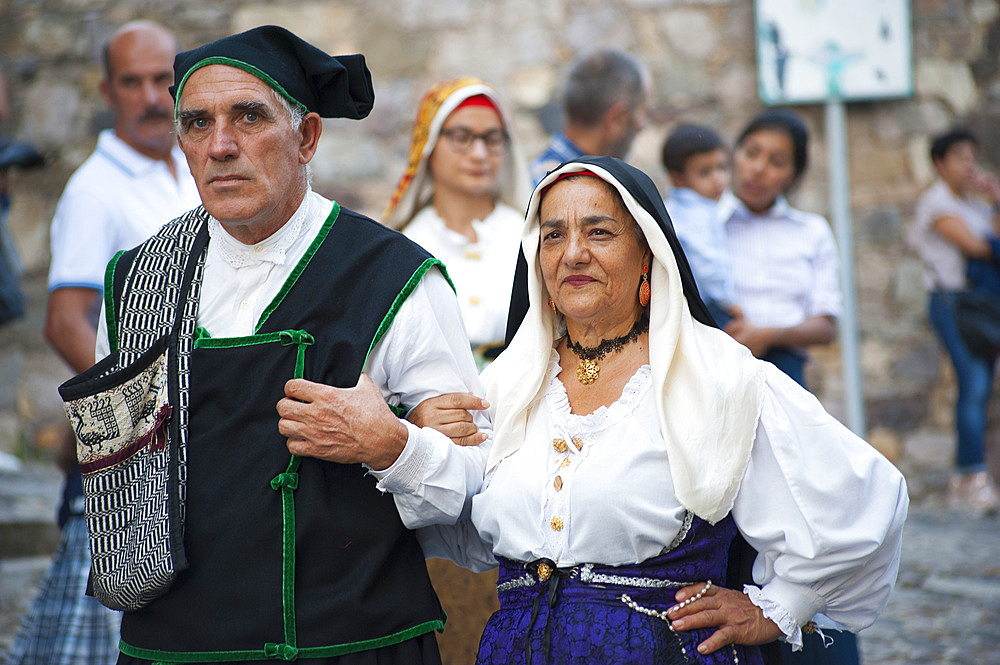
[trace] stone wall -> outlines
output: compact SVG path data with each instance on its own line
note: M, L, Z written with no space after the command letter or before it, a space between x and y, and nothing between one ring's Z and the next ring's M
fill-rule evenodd
M552 100L565 66L578 52L599 45L615 45L635 52L649 65L654 78L653 124L638 137L630 159L667 189L658 155L665 133L679 120L694 120L716 126L729 140L757 109L752 4L747 0L549 0L358 0L297 2L164 0L0 0L0 52L14 111L1 130L45 149L50 161L44 170L12 174L12 227L32 279L40 279L47 268L47 225L66 179L91 151L97 131L110 123L98 93L100 45L115 27L132 18L148 17L173 27L185 48L265 22L283 24L331 52L365 52L373 72L377 95L375 111L364 122L328 121L314 166L316 189L372 216L379 216L404 166L410 124L420 95L432 82L463 74L477 75L496 85L516 109L516 130L530 156L540 151L559 116ZM904 432L929 423L944 427L950 417L951 379L925 322L919 263L903 241L914 200L933 175L926 154L927 136L961 120L979 131L988 164L1000 165L1000 135L993 131L1000 113L1000 8L995 0L915 0L912 4L916 93L913 99L850 104L847 111L851 190L864 386L870 425ZM829 214L822 107L799 107L812 132L811 169L793 199L799 207ZM832 411L842 413L843 397L837 345L818 353L809 373L817 392ZM19 372L6 391L21 394L36 382ZM7 360L5 366L28 366Z
M565 66L578 52L599 45L615 45L635 52L650 66L654 81L654 123L638 137L630 159L667 188L657 155L666 132L679 120L695 120L717 126L729 140L757 109L752 6L747 0L590 0L535 2L527 0L360 0L313 2L51 0L44 2L0 1L0 53L14 110L3 132L32 142L47 152L50 162L42 171L12 174L12 226L31 278L46 270L48 222L65 181L92 149L97 131L110 122L98 93L100 44L121 22L143 16L172 25L185 48L265 22L282 24L331 52L366 52L378 95L374 112L364 122L328 121L314 166L316 189L373 216L379 216L404 165L409 129L420 94L434 81L463 74L477 75L497 86L516 109L516 129L530 156L541 150L559 115L551 101ZM913 7L916 94L913 99L851 104L848 109L850 175L864 380L871 425L904 430L948 417L946 386L940 400L932 399L941 378L937 348L925 324L918 263L903 241L915 197L933 176L926 154L927 136L959 120L980 131L989 164L1000 165L1000 135L992 131L1000 112L1000 73L996 55L1000 41L1000 10L995 0L915 0ZM799 107L813 134L811 169L794 198L798 207L829 213L822 107ZM836 413L842 401L838 354L835 347L820 353L810 372L818 393Z
M476 75L496 85L516 111L515 129L530 157L540 152L559 117L552 99L565 67L578 52L604 44L631 50L648 63L654 78L653 123L637 139L630 159L667 190L658 155L667 131L680 120L713 124L729 140L757 109L752 4L747 0L363 0L283 2L257 0L0 0L0 60L6 73L14 113L0 127L5 134L35 143L50 158L44 170L11 174L13 208L10 222L28 270L25 282L32 309L24 320L0 329L0 449L31 457L56 439L60 404L53 388L69 374L41 340L49 221L65 180L93 149L97 131L110 123L96 88L101 75L98 55L102 42L120 23L144 16L173 27L185 49L263 23L280 23L332 53L365 52L373 73L377 97L374 113L362 122L328 121L313 168L316 190L375 217L380 215L404 167L409 130L421 93L435 81L460 75ZM913 99L851 104L847 109L851 192L865 401L873 436L896 455L900 438L918 430L949 428L955 383L927 326L919 263L903 240L915 198L932 177L926 138L960 120L979 131L988 165L1000 167L1000 134L994 131L1000 116L1000 10L996 0L912 0L915 90ZM812 133L811 169L792 201L799 207L829 215L823 108L799 107ZM834 345L817 353L810 369L810 381L831 412L842 414L843 392L838 348Z
M41 171L12 174L12 228L32 278L46 271L48 222L65 181L92 149L97 131L111 120L98 94L100 44L125 20L146 16L173 27L185 48L266 22L282 24L331 52L365 52L373 72L378 103L365 122L328 121L314 166L316 189L370 215L379 216L404 166L410 124L420 95L432 82L466 73L497 85L516 111L516 130L530 156L540 151L559 116L552 99L566 65L579 52L598 45L614 45L636 52L649 66L654 78L653 123L637 139L630 159L667 189L658 154L665 134L677 121L694 120L716 126L729 140L760 106L756 96L752 4L747 0L554 0L540 3L527 0L363 0L288 2L239 1L0 0L0 53L14 111L2 127L4 133L33 142L48 153L49 165ZM979 131L988 163L1000 165L1000 136L991 130L1000 114L1000 10L995 0L916 0L912 3L916 93L913 99L850 104L847 111L851 190L864 386L870 427L885 426L902 432L928 423L947 424L951 389L925 321L919 264L903 240L914 200L933 175L926 154L927 136L961 120ZM793 199L799 207L829 214L822 107L799 107L812 132L811 169ZM837 414L844 399L837 345L818 353L809 373L819 396Z

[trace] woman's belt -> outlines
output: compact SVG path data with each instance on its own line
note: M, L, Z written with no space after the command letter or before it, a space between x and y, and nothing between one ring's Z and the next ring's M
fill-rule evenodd
M680 605L686 605L699 599L714 584L710 578L679 581L659 576L669 571L669 562L658 566L660 557L638 564L623 566L606 566L590 563L560 568L550 559L544 558L523 564L499 556L500 570L497 590L501 600L501 606L531 602L531 612L526 632L529 637L525 641L525 662L530 663L532 652L530 635L535 626L543 597L550 611L557 603L561 592L568 585L590 597L596 602L620 602L632 610L664 621L671 632L675 632L665 609L656 609L639 603L631 597L637 592L676 589L701 583L705 585L698 594ZM547 655L551 644L551 624L547 619L542 638L543 649ZM647 594L642 594L657 604L673 605L673 593L666 603ZM739 662L734 645L730 645L735 661ZM680 646L682 654L687 657L685 648ZM537 587L537 593L531 594L532 587ZM517 570L525 570L523 574L517 576ZM648 604L646 599L639 599Z

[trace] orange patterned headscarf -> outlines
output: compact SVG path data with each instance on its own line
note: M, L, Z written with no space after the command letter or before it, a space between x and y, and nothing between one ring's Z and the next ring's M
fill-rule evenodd
M510 131L510 118L504 111L495 91L481 80L470 76L438 83L425 94L420 104L417 117L413 127L407 167L383 216L383 222L391 228L402 229L429 201L434 190L427 171L427 160L434 148L442 125L449 115L467 99L479 96L486 97L497 111L503 125ZM523 209L530 191L522 156L511 131L511 141L500 177L498 198L518 210Z

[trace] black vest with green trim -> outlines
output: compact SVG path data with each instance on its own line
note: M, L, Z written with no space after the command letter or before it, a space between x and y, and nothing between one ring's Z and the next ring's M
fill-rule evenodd
M380 492L362 465L346 465L290 456L278 428L277 406L287 380L296 376L338 387L354 387L371 348L387 330L395 313L426 271L440 264L413 242L371 220L336 206L320 233L263 316L254 335L238 338L212 338L197 334L191 354L184 547L189 564L165 595L122 618L122 653L163 662L308 658L330 656L390 645L442 627L442 612L428 577L422 552L413 532L403 527L391 494ZM115 307L120 307L125 278L139 248L124 255L114 267Z

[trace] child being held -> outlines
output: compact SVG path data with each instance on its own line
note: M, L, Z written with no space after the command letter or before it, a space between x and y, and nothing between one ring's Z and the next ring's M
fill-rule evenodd
M664 201L676 232L695 277L700 294L720 327L732 319L741 317L742 313L736 303L724 225L717 215L717 203L730 182L729 153L718 134L708 127L683 123L667 137L662 150L662 160L673 186L670 194Z

